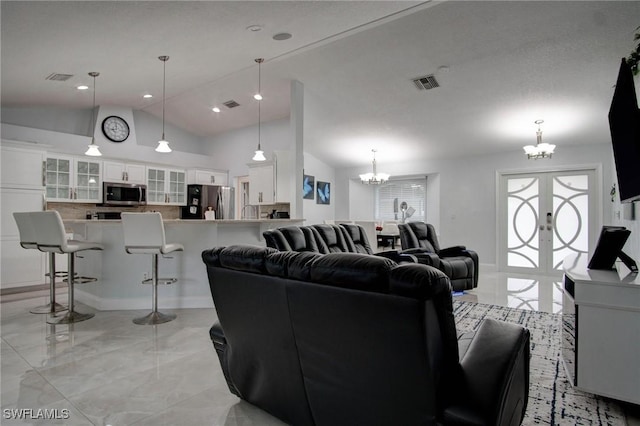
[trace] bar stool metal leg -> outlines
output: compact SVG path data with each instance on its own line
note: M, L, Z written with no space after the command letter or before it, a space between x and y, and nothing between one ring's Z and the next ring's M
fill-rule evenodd
M158 277L158 254L152 254L152 312L143 317L133 319L133 323L141 325L152 325L164 323L171 321L176 318L176 314L166 314L158 312L157 305L158 299L157 295Z
M74 296L75 274L75 253L71 252L68 255L68 310L66 314L60 317L52 317L47 320L47 323L52 324L70 324L87 320L95 316L93 313L81 313L74 311Z
M55 253L51 252L49 255L49 271L50 303L34 308L29 313L39 314L54 313L63 311L67 310L67 307L60 304L56 303L55 286L56 271L55 266Z

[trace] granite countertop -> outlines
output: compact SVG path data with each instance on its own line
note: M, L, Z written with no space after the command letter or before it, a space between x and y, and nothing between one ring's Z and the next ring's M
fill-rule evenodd
M175 223L186 223L199 224L203 223L220 224L237 224L260 223L280 223L301 222L305 219L231 219L213 220L191 219L164 219L163 222L168 224ZM115 219L104 219L100 220L82 219L63 219L63 222L70 223L121 223L121 220Z

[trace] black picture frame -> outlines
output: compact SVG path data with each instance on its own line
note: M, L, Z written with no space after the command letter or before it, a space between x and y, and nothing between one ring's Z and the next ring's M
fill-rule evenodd
M316 194L317 192L316 203L318 204L322 204L326 205L330 204L330 183L326 182L318 181L316 185Z
M315 197L315 177L310 175L303 175L303 199L308 199L313 200Z

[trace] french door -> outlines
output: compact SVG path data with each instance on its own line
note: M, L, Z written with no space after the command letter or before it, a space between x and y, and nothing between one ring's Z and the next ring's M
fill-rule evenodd
M499 270L511 272L552 274L561 271L563 259L572 253L589 253L592 248L599 220L597 211L596 170L592 169L545 172L500 175L499 188Z

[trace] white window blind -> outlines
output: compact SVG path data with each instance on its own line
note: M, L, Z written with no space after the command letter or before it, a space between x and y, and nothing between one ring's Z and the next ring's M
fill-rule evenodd
M402 220L402 214L401 205L403 201L407 203L407 208L413 208L415 211L408 220L411 221L426 221L426 177L422 178L396 179L387 182L376 188L375 195L375 219L379 221Z

